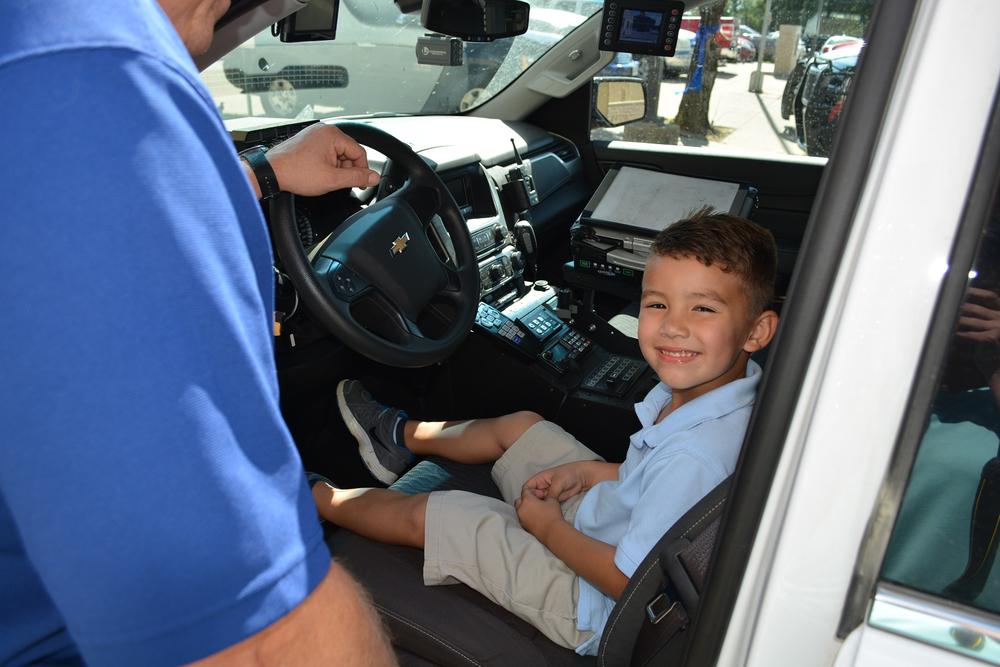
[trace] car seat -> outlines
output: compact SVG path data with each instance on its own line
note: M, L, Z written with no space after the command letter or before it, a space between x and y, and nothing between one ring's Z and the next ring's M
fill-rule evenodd
M597 656L580 656L551 642L535 628L463 584L427 587L422 584L422 550L378 543L343 529L335 529L327 539L332 555L354 575L369 592L387 627L401 664L413 666L440 665L473 665L566 666L581 665L670 664L679 660L683 645L683 633L699 601L730 482L729 478L700 501L669 529L636 570L609 618ZM500 494L489 475L491 466L462 464L432 457L422 461L390 487L408 493L436 490L462 489L500 498Z

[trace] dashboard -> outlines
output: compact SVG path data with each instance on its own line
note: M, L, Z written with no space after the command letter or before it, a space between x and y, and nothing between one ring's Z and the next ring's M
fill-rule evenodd
M590 196L578 151L571 142L527 123L478 118L421 116L381 118L364 120L405 142L434 168L465 217L479 265L481 301L501 307L523 295L524 279L541 257L563 252L569 237L569 228ZM357 189L313 198L296 198L296 212L300 239L306 249L325 238L338 224L374 198L374 189ZM275 145L315 121L272 125L255 124L254 118L230 122L228 128L238 150L255 145ZM533 254L513 234L517 221L528 220L535 238ZM451 241L438 220L429 231L446 255L454 257ZM509 195L517 189L505 186L522 174L527 192L527 202ZM368 157L371 168L386 173L386 157L368 148Z

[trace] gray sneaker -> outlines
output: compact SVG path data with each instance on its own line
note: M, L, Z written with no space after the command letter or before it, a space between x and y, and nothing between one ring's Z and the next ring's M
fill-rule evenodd
M392 484L412 463L414 456L406 447L395 444L394 433L397 420L404 411L379 404L357 380L342 380L337 386L337 399L340 413L347 427L358 443L360 454L367 468L374 477L386 485Z

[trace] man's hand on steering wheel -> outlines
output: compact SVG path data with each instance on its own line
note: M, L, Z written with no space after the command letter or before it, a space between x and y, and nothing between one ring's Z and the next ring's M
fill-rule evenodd
M379 174L369 168L365 150L360 144L333 125L314 123L268 151L267 158L273 169L281 190L304 196L318 196L334 190L352 187L370 187L379 184Z

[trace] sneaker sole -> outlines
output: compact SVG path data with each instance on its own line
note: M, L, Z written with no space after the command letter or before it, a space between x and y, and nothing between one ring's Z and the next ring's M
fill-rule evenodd
M339 412L349 431L358 443L359 454L371 474L379 481L388 486L395 482L399 477L399 475L384 467L379 460L369 437L362 425L356 420L348 407L344 390L347 380L343 380L338 383L337 390L337 399Z

